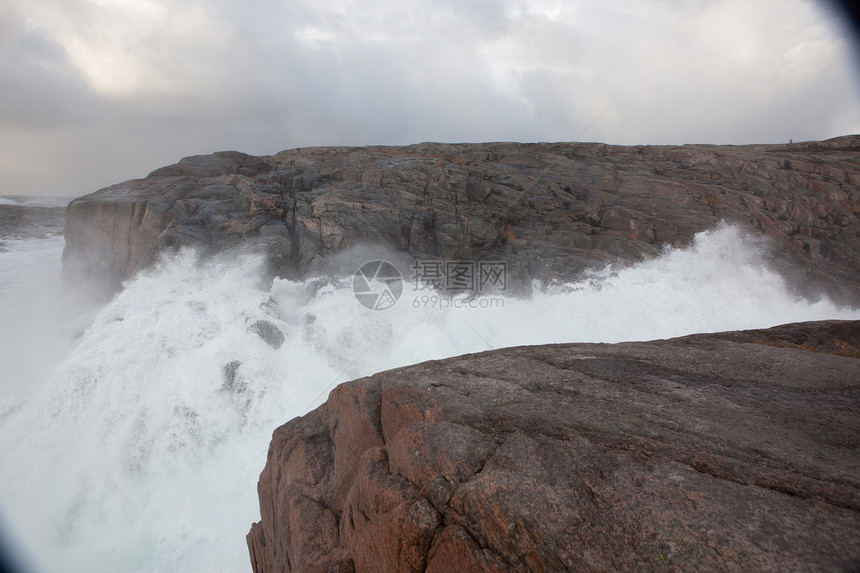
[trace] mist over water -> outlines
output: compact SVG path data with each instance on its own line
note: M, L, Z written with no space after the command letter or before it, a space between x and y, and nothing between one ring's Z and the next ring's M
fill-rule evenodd
M626 269L601 271L582 283L550 286L526 300L457 298L459 309L428 291L412 291L408 269L400 269L407 281L398 304L385 311L372 311L357 303L348 280L264 281L260 257L236 254L203 262L192 252L183 252L133 280L112 301L96 309L79 302L65 303L63 313L51 307L44 292L28 287L58 275L62 239L16 246L0 256L0 294L4 302L2 322L4 401L0 407L0 494L7 520L45 571L248 571L250 567L244 537L258 513L256 486L273 428L321 403L338 382L425 360L514 345L565 342L608 342L662 338L698 332L765 327L794 321L860 317L858 310L838 308L825 299L815 303L795 298L779 276L762 266L764 246L729 227L698 235L693 245ZM276 326L286 337L276 349L253 331L259 320ZM35 368L22 356L43 356Z
M66 304L68 300L60 285L59 259L64 243L62 235L38 239L6 239L0 242L4 251L0 251L0 321L0 381L0 399L42 384L49 376L60 357L69 349L71 342L68 332L63 332L61 328L46 328L47 324L61 326L69 316Z

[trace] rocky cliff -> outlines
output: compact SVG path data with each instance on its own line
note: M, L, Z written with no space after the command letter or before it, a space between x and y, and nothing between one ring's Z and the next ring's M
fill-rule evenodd
M371 571L804 571L857 571L860 558L860 321L789 325L767 330L698 335L663 341L611 344L574 344L512 348L410 366L340 385L323 406L275 430L258 487L262 518L247 535L254 572Z
M290 150L263 158L231 152L187 158L141 179L115 185L73 201L66 212L66 272L99 277L114 287L169 248L188 244L216 251L245 241L267 251L273 274L298 277L325 265L331 254L359 244L381 244L411 255L429 255L452 259L500 259L508 262L509 277L515 284L529 285L529 279L574 278L585 269L611 262L629 262L659 253L663 245L680 245L724 219L773 238L775 264L805 295L822 289L839 302L860 302L860 135L825 141L784 145L718 146L617 146L584 143L528 144L506 143L445 145L429 143L404 147L320 148Z

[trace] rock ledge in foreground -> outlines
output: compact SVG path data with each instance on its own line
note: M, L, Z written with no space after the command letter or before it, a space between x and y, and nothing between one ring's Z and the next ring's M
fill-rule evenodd
M262 518L247 535L254 572L297 571L594 571L617 570L733 571L850 571L860 566L860 359L860 321L793 324L765 330L698 335L663 341L611 344L571 344L513 348L423 363L339 385L320 408L275 430L258 487Z

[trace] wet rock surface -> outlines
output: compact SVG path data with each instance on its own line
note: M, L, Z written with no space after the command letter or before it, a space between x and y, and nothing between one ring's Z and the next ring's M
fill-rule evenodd
M70 273L100 278L116 288L139 268L150 264L164 251L187 244L214 252L248 243L268 253L271 273L295 279L331 267L337 260L333 255L355 246L381 245L412 256L432 256L455 260L498 260L507 262L511 286L530 286L530 279L576 279L584 270L612 263L628 263L659 254L664 245L685 245L694 234L726 221L772 238L775 265L803 295L824 291L838 302L860 302L860 136L847 136L826 141L780 145L714 146L616 146L588 143L555 143L421 144L404 147L317 148L290 150L264 158L232 152L190 157L141 179L115 185L73 201L67 210L65 268Z
M247 535L253 571L604 571L608 570L733 571L855 571L860 565L860 363L857 357L860 322L828 321L780 326L773 329L688 336L670 340L613 344L570 344L511 348L408 366L337 386L323 406L275 430L258 488L262 518Z
M280 348L283 344L285 340L285 334L276 326L269 321L259 320L249 324L249 331L255 333L264 341L271 346L276 349Z

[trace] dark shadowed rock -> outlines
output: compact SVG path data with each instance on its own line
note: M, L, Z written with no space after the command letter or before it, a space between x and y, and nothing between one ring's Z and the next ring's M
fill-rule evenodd
M237 360L233 360L222 366L222 372L224 381L221 389L232 390L237 390L236 379L238 370L241 365L241 362Z
M338 386L320 408L275 430L258 487L262 518L247 535L254 572L323 571L852 571L860 564L860 365L857 355L860 321L786 325L775 329L688 336L672 340L615 344L572 344L513 348L409 366Z
M529 285L529 279L574 279L586 269L612 262L631 262L659 253L663 245L684 245L696 234L725 220L771 238L776 255L773 264L807 295L822 288L839 302L860 302L860 135L825 141L787 145L712 146L617 146L581 143L422 144L403 147L317 148L291 150L267 157L253 157L232 151L188 158L140 179L115 185L73 201L67 208L65 266L68 273L101 277L115 287L165 250L190 244L212 252L249 242L268 253L272 272L293 279L325 266L333 253L358 245L383 245L413 256L423 255L458 260L505 260L513 286Z
M280 348L283 344L285 340L285 336L280 329L269 321L259 320L254 322L248 327L250 331L256 334L264 341L271 346L276 349Z

